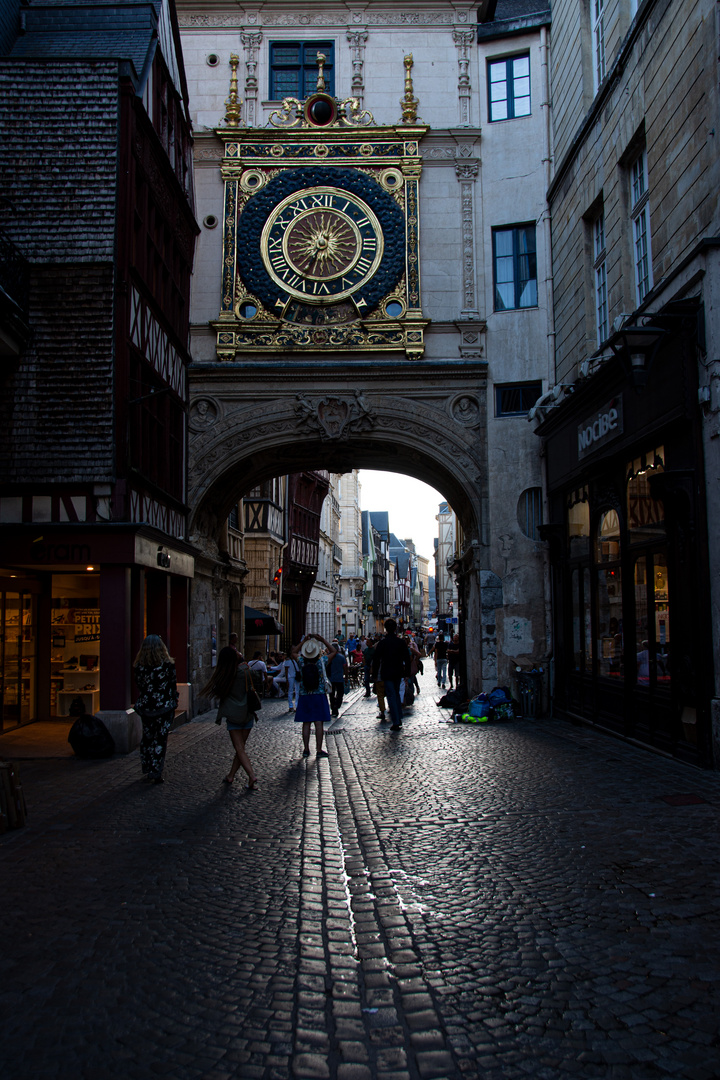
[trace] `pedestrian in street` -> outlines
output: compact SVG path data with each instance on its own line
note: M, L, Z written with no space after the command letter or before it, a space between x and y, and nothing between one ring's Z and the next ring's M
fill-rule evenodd
M376 649L377 639L373 637L368 641L368 645L363 654L364 672L364 677L365 697L371 697L371 691L372 681L371 677L372 671L372 664Z
M152 634L146 636L134 661L135 678L140 694L134 707L142 722L143 733L140 748L141 769L146 779L157 784L164 783L163 774L168 736L171 729L178 700L177 681L175 664L160 636Z
M402 706L400 700L400 686L402 679L410 675L410 655L406 641L397 637L397 624L393 618L385 621L385 637L378 643L373 661L373 679L380 677L384 684L385 695L392 722L390 730L400 730L402 726Z
M337 717L344 697L345 682L348 675L348 664L344 655L337 651L332 660L326 661L326 666L331 688L330 695L330 709L332 717Z
M448 643L445 638L445 634L440 634L436 642L434 648L434 652L436 671L436 680L439 687L446 688L447 672L447 655Z
M420 687L417 678L417 674L422 671L421 654L420 650L412 634L407 637L408 646L410 654L410 677L409 681L411 685L410 689L412 696L420 693Z
M251 731L257 720L256 715L248 710L247 690L252 684L249 667L235 649L229 646L220 650L215 668L210 679L201 691L201 695L220 699L215 723L219 724L224 718L235 753L229 772L223 779L223 784L232 784L240 765L248 775L248 789L254 789L257 779L245 747Z
M373 684L373 691L377 697L379 711L377 718L380 722L384 723L386 720L386 705L384 683L380 680L376 680Z
M451 689L453 686L453 680L455 680L455 687L459 687L460 672L459 668L460 664L460 639L459 634L455 634L448 644L447 653L447 658L448 664L447 668L448 674L448 684Z
M322 655L322 645L327 648L327 662L332 662L338 651L319 635L309 634L304 637L299 645L293 647L292 654L299 664L301 674L298 680L299 699L294 722L302 724L303 757L308 757L311 726L315 727L316 754L317 758L329 756L323 749L324 724L332 721L325 686L327 680L325 659Z
M299 695L298 681L300 673L300 669L297 660L291 655L285 657L282 663L283 674L280 677L280 682L287 682L288 712L294 712L298 703Z

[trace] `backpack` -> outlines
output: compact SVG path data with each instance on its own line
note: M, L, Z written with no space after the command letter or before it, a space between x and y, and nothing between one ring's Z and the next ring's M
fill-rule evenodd
M317 691L320 685L320 674L318 662L304 660L302 667L302 682L304 690L309 693Z
M248 665L249 667L253 686L260 696L262 697L264 693L264 674L262 670L258 668L252 668L252 662Z
M115 743L110 733L100 719L93 715L83 713L77 717L68 734L68 741L77 757L89 759L100 759L110 757L115 753Z

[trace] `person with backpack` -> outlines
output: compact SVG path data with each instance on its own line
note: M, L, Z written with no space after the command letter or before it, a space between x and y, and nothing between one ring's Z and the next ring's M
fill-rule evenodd
M316 757L328 757L327 752L323 750L324 724L332 721L325 687L327 680L325 665L326 661L322 654L324 645L327 650L327 662L331 664L338 650L319 635L309 634L304 637L299 645L293 647L290 654L298 663L300 670L300 676L298 680L299 699L294 721L302 724L303 757L308 757L311 726L315 726Z

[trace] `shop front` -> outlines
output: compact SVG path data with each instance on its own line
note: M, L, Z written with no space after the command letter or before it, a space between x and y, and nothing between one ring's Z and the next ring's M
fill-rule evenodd
M71 704L79 698L88 713L121 713L132 707L135 691L132 676L132 661L146 633L159 633L175 658L182 708L189 708L187 677L189 586L195 563L189 549L167 539L150 528L123 526L113 529L71 531L49 524L40 529L9 525L3 529L3 564L0 568L0 714L3 731L34 721L68 717Z
M691 333L672 334L673 323L643 377L634 379L621 353L605 359L594 376L576 384L574 393L546 416L537 431L545 443L550 523L542 533L550 541L554 615L555 715L591 723L697 764L712 765L711 710L713 667L704 470L698 411L695 339Z

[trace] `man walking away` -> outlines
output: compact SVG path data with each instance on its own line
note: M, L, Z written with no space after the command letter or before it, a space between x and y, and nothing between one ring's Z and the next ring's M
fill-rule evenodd
M347 659L339 650L330 661L327 667L329 680L331 685L330 702L331 716L337 717L343 700L345 683L348 673ZM332 644L334 648L339 648L336 639Z
M385 695L392 722L390 730L400 730L402 726L402 708L400 700L400 686L402 679L410 675L410 657L407 642L397 637L397 626L395 620L389 618L385 623L386 636L380 641L376 648L372 666L373 680L381 679L384 684Z
M434 652L436 671L436 677L438 685L442 688L446 688L447 670L448 663L447 658L448 643L445 639L445 635L440 635L435 643Z
M371 697L372 678L371 680L372 666L376 648L376 639L372 638L368 644L363 654L364 666L364 675L365 697Z

